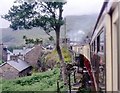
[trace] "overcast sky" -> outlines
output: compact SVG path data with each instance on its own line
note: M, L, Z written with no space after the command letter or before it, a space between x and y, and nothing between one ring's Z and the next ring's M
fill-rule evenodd
M104 0L67 0L67 3L64 7L64 9L63 16L72 15L81 15L90 14L94 14L99 13L100 10L102 6ZM14 0L1 0L0 3L0 15L6 14L10 8L13 4ZM9 27L9 22L1 18L0 19L0 28L5 28Z

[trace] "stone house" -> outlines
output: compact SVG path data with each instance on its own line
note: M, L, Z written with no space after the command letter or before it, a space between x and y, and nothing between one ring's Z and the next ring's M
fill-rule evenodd
M29 63L32 67L37 68L38 68L38 62L40 55L41 57L42 51L42 46L40 45L35 45L33 48L24 55L24 60Z
M20 58L24 60L24 56L35 47L31 48L29 48L23 47L23 49L14 49L13 52L14 55L18 55L19 57Z
M0 76L4 79L15 79L15 78L29 75L31 71L31 66L26 62L18 58L19 57L15 55L11 55L13 56L10 56L10 60L9 60L6 62L0 65Z
M43 49L41 45L39 44L40 45L36 45L32 48L28 48L24 47L23 49L14 49L13 52L14 55L18 55L19 57L20 58L25 61L30 65L35 68L38 68L38 62L39 58L41 55Z

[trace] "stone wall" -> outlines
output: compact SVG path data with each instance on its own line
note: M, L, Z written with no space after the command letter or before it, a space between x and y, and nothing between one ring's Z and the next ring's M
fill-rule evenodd
M0 67L0 77L2 77L4 79L14 79L18 77L22 77L25 76L30 75L31 69L31 67L29 67L20 72L18 70L6 63L5 65L4 63L4 65Z
M19 77L28 76L32 74L31 72L32 68L31 66L27 68L20 72L19 73Z
M0 76L4 79L14 79L20 76L19 75L18 73L20 72L13 67L6 63L5 65L4 63L4 65L0 67Z
M2 45L0 45L0 60L3 60L5 63L7 60L7 48L6 48Z

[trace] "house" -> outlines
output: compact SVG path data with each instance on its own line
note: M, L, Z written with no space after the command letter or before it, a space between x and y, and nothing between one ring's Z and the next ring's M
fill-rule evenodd
M70 38L61 38L61 42L60 40L61 43L65 43L69 44L70 42Z
M31 66L26 62L20 59L19 58L19 57L15 55L11 55L10 58L11 59L6 62L0 65L0 76L4 79L15 79L15 78L29 75L31 71Z
M20 49L13 50L13 53L7 50L7 48L3 49L3 45L1 48L2 51L4 51L4 55L5 55L4 57L2 53L1 56L2 60L3 58L5 59L4 64L3 62L0 66L0 77L2 77L4 79L14 79L18 77L26 76L31 74L32 67L37 68L38 68L38 62L39 58L41 55L43 49L41 45L36 45L32 48L24 48L20 50Z
M25 48L25 47L22 49L15 49L13 50L13 54L20 56L18 57L25 61L30 65L35 68L38 68L38 62L39 58L41 55L43 48L40 44L38 45L36 45L32 48Z
M36 68L40 67L38 65L38 61L42 53L42 49L43 50L41 45L35 45L33 48L24 55L24 60L29 63L32 67Z
M29 48L23 47L23 49L15 49L13 50L13 54L18 55L19 55L20 58L24 60L24 57L26 54L27 53L33 49L34 47L33 48Z
M64 46L68 46L69 48L70 44L70 38L61 38L60 41L61 45Z
M80 45L72 45L72 50L77 53L80 53L81 51L82 46Z

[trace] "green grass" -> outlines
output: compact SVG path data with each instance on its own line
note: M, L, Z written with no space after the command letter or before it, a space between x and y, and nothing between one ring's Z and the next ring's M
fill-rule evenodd
M1 61L0 59L0 66L3 62L2 59Z
M57 91L57 81L59 78L59 70L60 69L56 68L50 71L39 73L35 73L31 76L27 76L27 77L20 78L13 80L3 80L2 83L2 91ZM64 87L63 82L60 82L61 91L65 91L66 89L66 87Z

